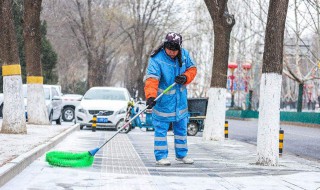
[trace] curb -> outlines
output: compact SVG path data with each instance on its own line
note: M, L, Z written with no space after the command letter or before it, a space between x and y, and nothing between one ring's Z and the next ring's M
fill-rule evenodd
M293 125L303 127L319 128L320 128L320 124L307 123L295 122L281 121L280 124L285 125Z
M280 125L281 125L298 126L303 127L320 128L320 124L307 123L295 122L284 121L280 121ZM230 117L226 117L226 121L228 119L234 120L247 121L258 121L258 118L246 118Z
M68 129L54 137L45 143L36 147L33 149L19 156L3 166L0 170L0 188L6 183L21 172L22 171L35 160L41 156L46 152L55 146L71 133L77 130L79 130L79 124L75 124Z

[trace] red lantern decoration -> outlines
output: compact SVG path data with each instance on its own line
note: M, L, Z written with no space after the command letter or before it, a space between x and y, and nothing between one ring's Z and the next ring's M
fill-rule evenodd
M232 74L237 67L238 69L238 64L234 62L230 62L228 65L228 67L231 71Z
M247 71L251 69L251 63L243 63L242 66L243 69Z
M233 82L235 78L235 76L233 74L235 69L238 68L238 64L234 62L230 62L228 65L228 67L231 71L231 75L229 76L231 84L230 87L231 93L233 93Z

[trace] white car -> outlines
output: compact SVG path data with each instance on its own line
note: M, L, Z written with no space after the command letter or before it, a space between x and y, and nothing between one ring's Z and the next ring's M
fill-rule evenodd
M117 129L121 128L124 122L126 115L126 110L129 100L130 102L131 96L126 88L112 87L91 87L85 94L82 99L80 105L76 109L76 123L80 123L80 129L83 129L83 127L92 127L92 121L94 114L99 115L97 121L97 128L110 128ZM100 119L99 117L104 117Z
M55 121L59 126L61 123L61 119L62 103L61 94L62 96L61 90L60 92L61 88L59 85L43 85L45 98L45 103L48 110L49 118L49 120L50 122ZM26 118L27 116L27 84L24 84L23 87L24 101L26 113Z
M81 101L83 96L79 94L64 94L62 97L63 108L62 111L62 117L63 121L70 122L74 120L75 118L75 111L76 107L80 104Z

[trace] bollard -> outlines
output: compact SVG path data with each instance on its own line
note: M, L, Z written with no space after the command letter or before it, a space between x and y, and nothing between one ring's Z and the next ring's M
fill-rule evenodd
M93 115L92 124L92 132L96 132L97 120L97 115Z
M226 140L228 137L228 121L225 121L225 128L224 132Z
M283 147L284 133L284 129L283 131L280 127L279 134L279 155L282 156L283 151Z

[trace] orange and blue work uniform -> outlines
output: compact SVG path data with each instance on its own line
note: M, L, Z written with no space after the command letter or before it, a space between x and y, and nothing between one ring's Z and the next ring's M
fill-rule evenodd
M182 74L187 77L187 82L183 85L178 84L165 94L157 101L152 113L153 119L152 123L155 129L154 146L154 152L157 161L168 157L167 132L170 124L172 121L175 138L175 150L177 158L182 158L186 156L188 151L187 142L187 129L188 115L187 92L186 85L192 82L196 75L197 69L187 50L181 48L182 62L181 68L177 58L173 59L166 54L164 49L160 50L156 55L150 58L145 77L145 95L147 99L151 97L156 97L162 93L165 89L175 82L175 77Z

